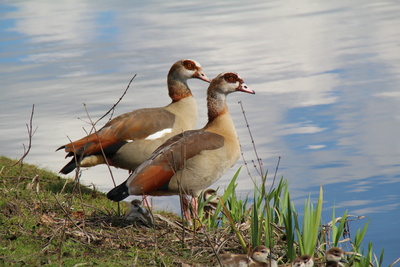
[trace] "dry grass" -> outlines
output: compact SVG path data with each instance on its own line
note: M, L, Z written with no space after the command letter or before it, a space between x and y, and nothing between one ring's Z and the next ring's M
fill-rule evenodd
M126 221L123 216L128 209L127 203L121 203L120 213L117 205L107 199L104 194L76 183L72 180L67 181L52 173L27 164L8 167L17 162L1 156L0 161L1 174L0 201L1 222L0 227L2 252L0 258L0 264L5 266L20 265L38 266L47 265L73 266L79 264L87 266L187 266L219 266L215 252L220 253L225 251L242 252L241 248L230 228L211 230L194 230L183 227L180 218L173 214L167 213L154 214L155 228L138 227Z
M155 223L154 228L133 225L124 219L124 215L128 210L128 204L124 202L117 204L107 199L105 195L94 188L83 186L73 180L66 180L51 172L21 162L0 156L0 241L1 247L0 266L157 266L219 266L218 255L225 252L244 253L245 249L238 239L238 232L248 248L254 238L251 227L255 226L251 222L253 206L246 208L234 223L234 227L225 217L220 223L218 228L197 227L197 229L184 227L180 217L173 213L159 212L153 214ZM290 256L288 252L289 244L293 246L295 254L300 254L299 247L296 241L289 242L288 234L282 222L278 222L278 217L274 216L270 223L272 230L269 242L273 243L272 251L281 263L288 263ZM235 208L247 204L230 198L229 210L223 211L235 217ZM361 266L365 257L349 251L347 255L353 255L350 260L354 266ZM323 266L324 250L314 250L316 266ZM332 229L332 225L321 226L319 239L323 239ZM281 213L288 209L284 206L272 208ZM234 195L234 186L230 193L229 186L224 193ZM265 241L265 232L258 237ZM260 226L265 222L261 215ZM279 197L280 193L269 192ZM349 242L347 238L339 242ZM346 222L353 220L349 217ZM367 261L372 262L372 258Z

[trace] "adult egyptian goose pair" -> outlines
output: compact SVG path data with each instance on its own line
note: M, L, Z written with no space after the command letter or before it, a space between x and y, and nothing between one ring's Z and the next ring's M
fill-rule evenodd
M270 250L266 247L262 245L259 245L254 248L250 257L245 254L224 254L220 255L220 259L223 267L248 267L246 266L255 267L259 266L262 267L278 267L276 260L272 259L270 254Z
M194 60L180 60L173 64L168 74L167 80L169 95L172 100L170 104L164 107L139 109L116 117L103 126L100 130L87 136L58 148L57 150L64 149L67 153L66 157L73 157L71 161L60 170L60 173L67 174L74 170L78 164L82 167L90 167L101 164L108 164L112 166L133 171L138 166L147 159L156 148L162 144L169 138L186 130L194 129L197 122L197 107L196 102L186 81L191 78L197 78L207 82L211 82L204 73L200 64Z
M239 143L235 128L226 103L226 96L233 92L240 91L255 94L236 73L227 72L220 74L212 80L207 92L208 122L202 129L185 131L169 139L153 152L154 153L131 174L126 181L108 192L107 197L114 201L120 201L131 195L151 195L155 196L176 195L192 195L192 210L197 216L197 198L200 192L215 182L230 168L235 164L240 154ZM190 221L190 213L187 205L183 208L186 219Z

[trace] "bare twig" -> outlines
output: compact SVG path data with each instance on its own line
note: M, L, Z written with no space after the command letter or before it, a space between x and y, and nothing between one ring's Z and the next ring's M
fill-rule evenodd
M250 136L253 147L253 149L255 153L257 161L259 165L259 172L261 176L264 176L264 171L263 167L262 160L259 156L256 148L254 138L253 138L251 130L248 122L247 119L243 105L241 101L237 102L240 104L242 111L244 119L245 119L246 125L247 128Z
M278 171L281 158L281 155L280 157L279 155L278 160L275 171L272 183L270 189L269 193L271 193L273 187L275 183L277 174Z
M89 114L86 104L84 102L83 104L85 108L86 113L92 127L91 131L89 132L88 137L93 131L97 134L96 127L95 129L96 124L111 112L114 113L115 108L121 101L126 94L130 86L137 75L135 73L134 75L129 82L126 88L116 103L113 104L113 105L107 112L94 122L92 120ZM106 157L101 143L99 141L100 148L104 158L113 182L115 188L116 184L111 169ZM112 117L111 115L110 119L111 121Z
M400 258L399 258L393 262L389 267L391 267L398 263L400 260Z
M241 144L239 140L240 151L241 149L241 155L246 168L248 174L254 185L255 183L255 181L252 175L251 174L250 170L248 166L248 164L244 156L243 150Z
M114 177L111 169L106 156L101 142L99 141L99 145L103 156L107 166L113 182L115 188L116 185ZM92 129L96 135L98 140L99 140L99 138L98 133L95 126L96 126L96 124L100 119L95 122L93 122L89 114L89 112L86 106L86 104L84 104L85 110L88 118L92 126ZM121 100L123 96L121 96L117 103ZM116 104L115 103L112 109L115 108ZM110 110L106 113L106 114L110 112ZM127 92L125 91L123 95ZM129 87L128 85L127 90ZM103 117L105 116L104 114Z
M64 214L74 225L76 227L82 232L86 234L86 232L78 226L74 220L69 216L69 214L61 204L58 200L55 194L53 192L52 194L58 205L62 210L64 213ZM88 237L89 239L89 236Z
M113 113L115 109L115 108L123 98L127 92L131 84L137 75L138 74L134 74L134 75L131 79L122 95L121 96L118 100L104 115L98 119L95 123L96 124L111 112ZM111 115L110 119L110 121L112 117Z
M16 166L18 163L22 163L24 159L29 153L31 148L32 142L32 138L37 129L37 126L34 131L33 128L33 124L34 106L35 106L33 103L32 107L31 116L30 115L29 126L27 123L26 125L28 133L28 146L26 149L24 143L23 145L24 149L24 153L18 161L16 162L11 166L10 167Z
M113 104L113 105L107 112L94 122L93 121L90 115L86 105L84 102L83 104L87 116L89 120L88 124L89 123L91 126L91 130L88 132L84 129L87 135L87 140L92 133L96 134L98 140L99 140L98 135L98 133L96 129L96 124L111 112L112 113L109 120L111 120L116 106L118 105L126 94L130 86L137 75L135 73L134 75L129 82L126 88L116 103ZM116 183L111 169L106 156L102 145L100 141L99 142L100 149L111 176L112 181L115 188L116 184ZM75 182L79 181L80 175L80 163L84 157L84 153L83 152L79 159L75 156L76 165L75 178ZM87 141L83 150L84 152L88 143ZM118 203L118 211L120 214L120 206ZM73 144L72 140L69 142ZM75 147L73 150L76 151Z

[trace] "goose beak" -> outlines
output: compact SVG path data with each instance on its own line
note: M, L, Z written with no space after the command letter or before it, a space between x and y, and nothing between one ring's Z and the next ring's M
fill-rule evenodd
M197 78L206 82L210 83L210 79L206 76L202 70L197 70L193 75L192 77L195 78Z
M245 83L241 83L237 89L237 91L240 91L252 94L255 94L255 92L248 87Z

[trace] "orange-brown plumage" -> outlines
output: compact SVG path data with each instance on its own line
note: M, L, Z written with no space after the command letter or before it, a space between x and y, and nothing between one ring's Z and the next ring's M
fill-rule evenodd
M191 195L196 199L199 193L217 180L231 167L235 164L240 154L240 148L235 128L226 104L226 95L236 91L241 91L254 94L236 73L222 73L212 80L207 92L208 122L204 128L196 130L190 130L177 135L169 139L153 152L151 156L136 169L125 182L110 191L107 195L110 200L119 201L130 195L140 195L144 194L157 196L182 194Z
M95 154L101 152L101 148L104 149L113 144L120 141L141 140L153 134L166 128L172 128L175 121L175 115L167 110L160 108L147 108L143 109L137 110L118 116L106 124L98 131L71 143L65 145L57 149L58 150L64 148L66 152L71 152L78 151L78 154L85 155Z
M143 172L138 175L136 179L132 180L129 185L130 191L129 189L130 194L139 195L147 195L157 190L169 181L174 174L174 172L169 168L165 168L165 166L157 165L148 165Z
M156 108L149 108L141 109L126 113L119 116L110 121L98 131L61 147L56 150L64 149L67 153L67 157L74 157L60 172L66 174L75 169L77 161L83 167L89 167L106 163L119 168L133 170L138 166L160 145L166 140L174 135L186 130L193 129L197 121L197 108L196 103L187 84L187 79L196 78L209 82L209 80L202 71L200 64L193 60L181 60L173 64L168 74L167 82L169 94L172 100L170 104L164 107Z

